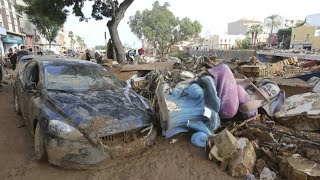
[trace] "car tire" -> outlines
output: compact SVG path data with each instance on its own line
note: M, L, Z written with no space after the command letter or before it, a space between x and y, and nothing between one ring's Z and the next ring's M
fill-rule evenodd
M18 100L18 97L16 93L14 93L14 102L15 112L19 115L21 115L21 111Z
M34 139L34 146L35 156L36 160L41 161L46 161L47 159L47 153L44 139L42 131L39 123L38 122L35 130Z

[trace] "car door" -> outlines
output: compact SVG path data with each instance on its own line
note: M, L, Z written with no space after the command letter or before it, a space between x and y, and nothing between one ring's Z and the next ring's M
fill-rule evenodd
M25 100L25 85L27 80L26 75L28 70L27 68L31 62L29 62L23 69L19 74L19 75L16 80L15 87L15 92L17 95L20 107L22 114L23 118L24 117L26 109L25 108L26 103Z
M28 64L27 65L24 72L23 73L23 78L21 98L22 102L21 104L21 108L22 114L27 124L31 129L32 127L33 117L32 117L34 110L35 112L33 99L34 99L37 93L35 92L37 91L36 87L32 89L30 87L31 84L36 82L33 82L33 77L35 76L39 76L39 70L38 65L36 61L33 61Z

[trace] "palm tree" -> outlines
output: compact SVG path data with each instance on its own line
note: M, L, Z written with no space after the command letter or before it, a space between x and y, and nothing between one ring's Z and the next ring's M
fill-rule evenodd
M76 35L76 41L79 45L81 50L83 49L85 45L84 40L81 36Z
M258 39L258 35L262 33L263 31L263 26L260 24L257 24L250 26L248 30L247 35L251 35L251 39L253 47L257 46L256 45L257 39Z
M269 45L271 45L271 39L274 27L275 28L276 28L281 25L281 23L279 19L279 15L273 14L275 15L272 15L266 18L270 20L270 21L267 22L266 26L270 28L269 41Z

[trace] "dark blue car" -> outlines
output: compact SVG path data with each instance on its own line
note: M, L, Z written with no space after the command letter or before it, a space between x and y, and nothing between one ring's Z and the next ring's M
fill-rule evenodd
M130 89L126 87L124 83L116 78L100 65L86 61L54 58L48 59L44 57L39 57L30 61L19 74L14 85L14 102L17 113L22 113L25 121L30 131L34 136L34 142L36 159L41 160L47 160L52 164L65 167L71 167L80 168L94 165L107 159L119 156L130 154L153 144L156 137L156 131L153 127L152 116L153 118L153 112L147 101Z

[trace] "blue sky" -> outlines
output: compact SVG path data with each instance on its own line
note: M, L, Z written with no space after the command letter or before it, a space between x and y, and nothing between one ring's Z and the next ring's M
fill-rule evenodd
M160 3L169 2L171 6L170 9L177 17L188 17L193 20L198 20L203 26L202 35L209 34L220 34L226 32L227 27L227 23L243 18L258 20L263 21L264 18L272 14L278 14L288 19L304 19L306 15L320 13L320 1L316 0L303 1L293 0L267 0L263 1L253 0L225 0L221 1L211 0L199 0L195 1L187 0L159 0ZM106 26L108 19L104 19L100 21L96 21L92 19L87 22L79 22L79 19L73 15L70 14L64 27L68 30L72 30L74 33L83 37L88 47L105 44L104 37L104 32L107 31L107 39L109 36ZM127 44L133 47L137 48L141 46L141 43L137 37L131 33L128 23L129 17L134 15L137 10L151 9L154 0L135 0L132 5L128 9L124 17L119 26L118 31L123 44ZM89 16L91 14L92 2L86 2L85 4L84 13Z

